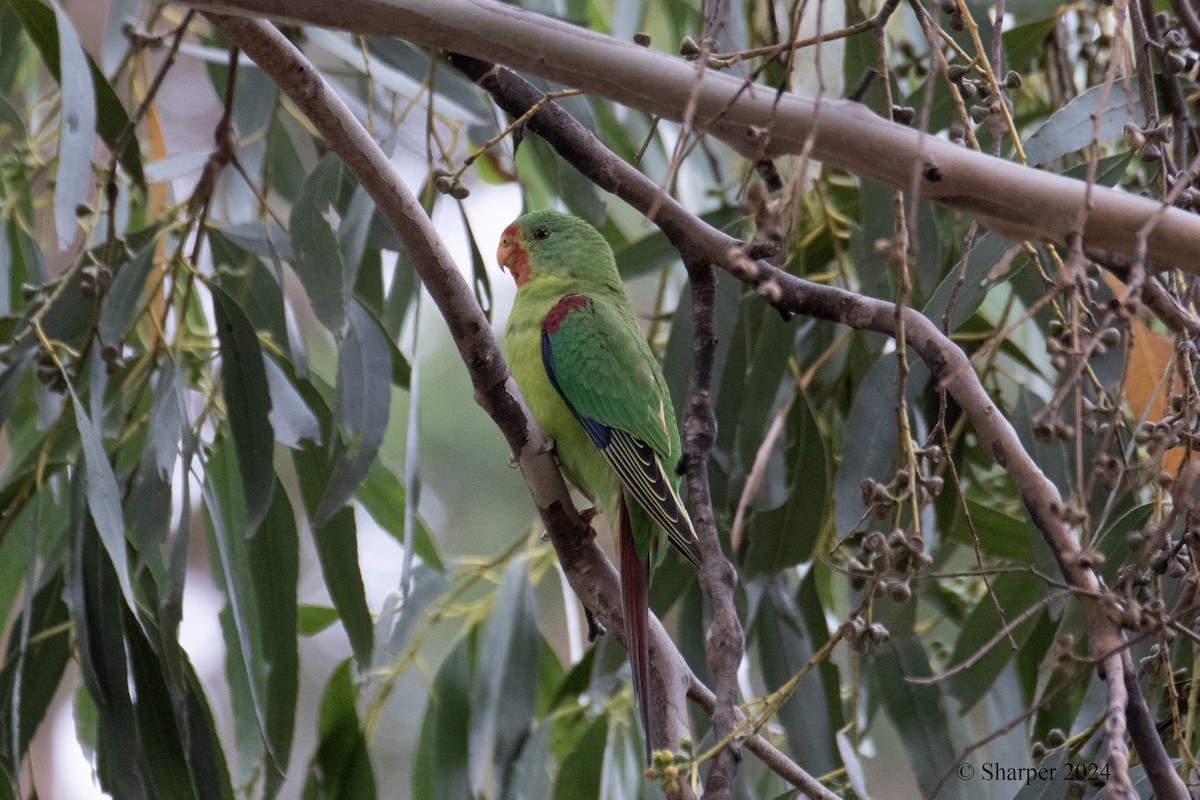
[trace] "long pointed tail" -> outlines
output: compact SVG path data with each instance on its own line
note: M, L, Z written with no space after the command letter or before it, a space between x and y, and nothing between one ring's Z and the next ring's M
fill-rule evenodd
M620 578L622 591L623 619L631 665L635 695L642 724L647 766L651 760L649 692L649 661L648 638L649 619L648 596L649 563L640 560L635 547L625 493L621 490L618 500L618 510Z

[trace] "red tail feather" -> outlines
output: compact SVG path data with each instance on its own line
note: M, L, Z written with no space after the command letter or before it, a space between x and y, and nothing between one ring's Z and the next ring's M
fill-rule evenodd
M618 497L618 541L623 610L623 619L633 678L635 697L639 710L644 736L646 760L649 766L651 756L649 694L649 660L648 639L649 619L648 596L649 564L639 559L632 534L630 519L623 489Z

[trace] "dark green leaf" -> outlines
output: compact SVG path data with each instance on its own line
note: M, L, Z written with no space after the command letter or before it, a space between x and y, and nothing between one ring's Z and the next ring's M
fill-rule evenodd
M1024 786L1014 795L1012 800L1056 800L1069 796L1069 772L1066 768L1068 753L1066 747L1060 747L1048 753L1039 763L1036 775L1026 780Z
M601 790L601 770L604 760L607 738L608 714L600 714L586 729L562 763L555 786L554 796L555 800L576 800L580 798L599 798Z
M289 223L294 251L293 265L305 289L317 319L331 331L341 331L346 311L345 269L335 233L327 217L336 195L341 178L341 161L336 155L328 154L307 179L303 193L293 206Z
M372 465L355 496L376 522L402 545L404 540L404 516L406 500L403 484L389 469L377 460ZM432 534L422 521L417 519L414 532L414 551L423 563L438 571L445 569Z
M348 309L349 329L338 356L338 385L339 393L336 460L332 475L314 515L317 525L327 519L351 497L367 473L383 440L390 411L392 364L389 345L378 325L357 302L352 302Z
M535 602L525 560L517 558L509 564L497 592L497 600L489 621L482 649L487 659L487 668L477 672L471 691L472 718L470 736L470 769L472 790L478 793L487 785L489 772L498 785L503 786L506 771L517 754L519 745L529 728L537 694L539 642L535 616Z
M270 747L272 741L268 703L268 670L262 639L266 623L256 593L254 560L251 555L254 540L247 536L246 513L238 464L226 437L219 437L212 445L206 465L206 480L202 488L215 583L227 598L227 605L219 614L226 647L226 674L232 696L238 757L235 785L246 786L265 762L268 769L281 769ZM259 531L254 537L271 534Z
M61 568L48 575L44 575L30 604L15 621L11 631L0 676L0 718L4 722L0 734L0 765L9 771L24 758L34 733L44 717L56 693L71 652L71 644L68 632L63 626L68 620L67 608L62 599L64 581ZM15 744L10 738L15 730L19 735ZM12 719L14 712L19 716L19 724Z
M826 457L821 435L803 392L797 388L787 420L787 444L785 458L787 473L788 499L781 506L754 514L746 531L744 566L748 575L774 572L809 560L826 516L827 492Z
M344 506L325 522L317 526L313 533L326 586L338 611L358 662L364 666L370 664L373 648L373 624L367 604L358 558L357 533L353 509Z
M831 705L826 681L831 677L836 688L836 675L825 674L819 669L810 672L801 680L793 695L775 717L788 735L788 752L816 774L823 774L837 769L841 764L833 734L842 727L840 702ZM801 616L795 602L788 596L780 577L766 578L763 595L754 624L754 633L759 661L765 685L771 690L776 690L808 663L817 644Z
M59 34L54 12L39 0L12 0L8 5L16 12L29 36L35 44L47 68L57 82L63 83L60 69ZM109 147L113 147L129 123L129 117L115 92L96 65L88 58L98 115L96 119L96 129ZM119 155L120 164L137 185L144 186L144 178L137 136L129 136Z
M1120 136L1127 121L1140 121L1145 119L1139 96L1135 93L1131 96L1120 87L1097 85L1070 100L1067 104L1053 113L1023 144L1029 164L1048 164L1066 154L1079 150L1093 141L1094 115L1099 115L1098 139L1102 141Z
M350 660L345 660L335 669L328 682L321 701L317 750L310 765L303 797L308 800L373 800L376 796L376 786L365 739L360 728L356 710L356 694Z
M56 3L54 9L60 49L61 118L59 160L55 183L54 214L59 250L66 250L76 235L76 208L86 201L91 184L92 174L91 166L96 126L96 105L93 87L88 74L89 64L69 18Z
M967 499L967 506L982 552L1022 564L1032 564L1032 553L1027 524L1021 511L1008 512L990 507L972 499ZM960 505L956 503L953 521L948 533L950 537L968 546L975 546L971 531Z
M221 376L229 426L232 431L243 482L247 523L250 531L255 530L267 512L275 482L273 464L274 436L270 420L271 398L261 350L256 333L240 307L220 287L212 287L221 357Z
M72 494L72 540L70 571L64 595L73 620L82 679L97 709L97 773L102 787L117 798L150 798L141 762L135 715L130 689L121 608L122 602L118 575L101 545L102 536L86 508L84 480L75 480Z
M82 448L84 462L87 505L100 537L116 571L116 578L127 605L133 610L136 606L129 575L124 519L120 503L121 493L101 439L101 434L89 418L73 388L69 387Z
M470 798L468 763L468 742L471 728L472 706L469 701L471 686L469 639L464 638L456 645L443 662L431 687L415 758L412 789L414 800L440 800L444 798Z
M152 242L141 249L132 260L121 265L106 294L102 308L99 330L101 342L108 344L118 344L124 339L128 328L146 291L146 279L154 263L154 255L158 242Z
M1004 613L1003 623L999 618L993 599L986 595L979 600L964 622L950 659L950 665L958 665L977 655L985 644L994 637L1003 624L1010 623L1045 596L1045 585L1041 578L1028 573L1008 572L993 578L991 584L995 597ZM953 675L949 682L949 690L960 702L964 712L972 708L994 685L1000 673L1015 655L1009 638L1005 637L993 646L969 668ZM1034 629L1037 617L1033 615L1011 631L1012 639L1020 648Z
M968 256L963 284L959 285L959 277L963 274L961 263L956 263L937 288L921 312L940 327L946 312L949 307L949 331L954 332L974 314L990 290L999 283L1009 279L1029 262L1029 256L1023 252L1018 244L989 231L977 236Z
M900 736L923 796L934 797L933 790L955 764L958 757L957 734L952 727L953 721L938 685L916 685L905 681L906 677L928 677L932 672L922 643L911 634L916 603L899 606L879 603L877 619L887 626L892 635L890 647L876 654L868 662L873 688ZM945 782L936 796L940 800L953 800L964 796L965 785L952 779Z
M297 629L299 635L307 637L313 636L323 631L338 621L339 617L337 611L333 607L308 604L302 604L298 606Z
M163 676L163 667L129 612L125 612L131 678L137 700L134 709L149 787L157 797L184 798L196 798L182 740L173 709L173 701Z
M897 423L894 405L896 390L897 363L894 354L876 360L858 387L845 424L841 460L835 478L833 492L836 528L839 535L844 535L854 530L866 511L862 501L861 484L867 477L885 484L891 479L893 464L897 450ZM929 372L922 362L915 362L910 358L906 396L910 404L928 380Z

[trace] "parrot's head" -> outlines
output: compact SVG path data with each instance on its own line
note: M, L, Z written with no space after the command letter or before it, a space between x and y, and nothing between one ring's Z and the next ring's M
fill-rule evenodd
M526 213L504 229L497 251L497 260L502 270L510 270L518 287L542 277L554 277L571 280L608 279L617 277L611 250L602 236L591 224L577 217L549 210Z

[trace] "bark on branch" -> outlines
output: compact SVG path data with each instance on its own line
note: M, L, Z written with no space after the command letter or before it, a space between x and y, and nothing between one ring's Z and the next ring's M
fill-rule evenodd
M1031 518L1054 553L1064 578L1075 588L1085 616L1090 652L1101 661L1101 672L1119 706L1129 717L1128 730L1158 797L1183 800L1189 797L1156 731L1119 626L1106 593L1061 514L1061 496L1022 446L1014 429L991 401L964 353L933 322L916 310L906 309L903 316L907 341L963 410L976 432L983 450L1009 473ZM895 336L897 329L896 305L825 285L808 282L745 256L742 244L693 215L650 180L606 148L597 138L558 106L549 103L528 121L527 129L543 137L565 160L602 188L615 194L645 214L654 211L654 220L689 264L708 263L724 268L781 311L811 316ZM487 90L506 112L517 117L542 99L541 92L513 72L470 58L450 54L449 61Z
M588 525L580 519L542 431L534 421L500 353L489 326L470 289L425 214L385 154L312 65L277 29L262 21L207 12L205 16L262 68L303 112L368 193L399 236L445 320L472 381L477 402L499 427L514 453L573 591L602 624L624 641L617 574L603 552L592 542ZM658 620L651 615L651 681L660 729L648 732L655 747L679 751L679 733L688 729L686 698L690 696L712 714L711 693L696 679ZM758 735L747 737L747 746L779 774L814 800L836 800L834 795ZM681 782L678 798L691 798L690 786Z
M854 102L823 99L819 107L809 98L754 85L710 69L697 77L697 64L490 0L227 0L181 0L185 4L203 10L256 15L374 35L390 36L507 65L672 120L681 120L694 100L693 129L717 136L754 159L801 152L811 136L812 157L903 191L912 190L913 175L919 173L922 197L962 210L1008 238L1041 240L1071 246L1088 189L1085 183L971 151L886 121ZM1090 206L1082 231L1085 253L1103 263L1128 266L1137 263L1139 230L1150 222L1145 252L1146 265L1154 269L1177 268L1200 274L1200 217L1144 198L1097 186L1091 188Z

